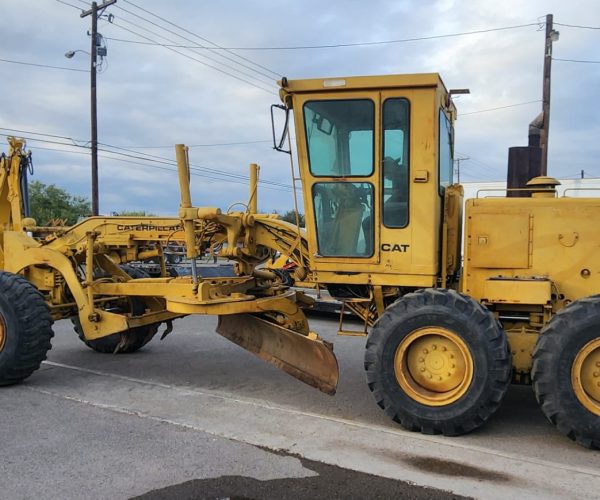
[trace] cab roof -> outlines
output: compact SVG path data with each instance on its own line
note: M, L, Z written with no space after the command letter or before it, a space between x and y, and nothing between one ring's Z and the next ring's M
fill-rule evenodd
M422 73L420 74L386 75L378 76L360 76L288 80L285 78L278 82L281 88L287 93L304 93L317 92L331 90L360 90L375 89L408 88L436 87L441 86L445 93L447 90L439 74L437 73Z

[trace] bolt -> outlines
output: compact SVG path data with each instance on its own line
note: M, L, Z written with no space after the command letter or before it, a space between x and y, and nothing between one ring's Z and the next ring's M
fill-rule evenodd
M424 363L424 358L422 357L420 357L419 356L418 361L422 363L423 361Z
M446 351L448 349L444 346L442 346L441 349L442 351Z
M425 370L425 367L421 367L420 370L422 372L426 371Z
M451 377L452 375L451 371L450 373L449 371L447 374L448 377Z
M438 376L438 381L442 381L442 377L440 376Z
M427 351L429 350L425 348L422 350L423 354L428 354L429 351Z
M437 345L435 344L433 344L432 349L435 350L437 349Z
M599 367L600 367L600 361L598 361L597 363L596 361L596 366Z
M429 373L427 373L427 378L430 379L432 378L432 375Z
M453 363L451 366L452 369L453 367L453 369L457 366Z
M450 359L454 359L454 354L450 354L449 357Z
M593 373L593 375L596 379L599 375L600 377L600 373L596 371L596 372Z

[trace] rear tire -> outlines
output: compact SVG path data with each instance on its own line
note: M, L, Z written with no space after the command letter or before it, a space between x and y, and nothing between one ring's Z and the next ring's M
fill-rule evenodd
M132 353L140 349L148 343L154 336L157 333L160 323L155 323L134 328L97 339L91 340L86 339L78 317L73 317L72 321L74 329L78 336L87 346L95 351L102 353ZM143 299L133 296L130 300L130 310L133 315L139 315L144 313L145 309L145 305ZM149 277L148 273L142 269L131 266L124 265L120 267L132 278L136 279Z
M533 354L532 378L535 395L546 418L563 434L584 447L600 450L600 296L594 296L575 301L557 313L542 330Z
M392 419L411 431L452 436L467 433L484 424L499 407L509 385L512 366L506 335L492 313L470 297L445 289L427 289L407 294L388 307L375 325L368 339L365 357L368 384L378 404Z
M51 340L53 336L52 325L53 321L46 303L41 293L28 281L21 276L6 272L0 272L0 385L8 385L16 383L28 377L39 368L41 363L46 357L46 353L51 347Z

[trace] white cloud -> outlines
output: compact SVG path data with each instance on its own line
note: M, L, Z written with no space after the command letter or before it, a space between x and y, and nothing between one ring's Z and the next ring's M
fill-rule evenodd
M448 0L322 1L285 2L274 10L272 1L201 3L181 0L167 4L158 0L145 0L142 7L224 46L271 46L340 43L396 39L458 32L536 22L540 16L553 11L557 23L600 25L600 9L595 1L470 1ZM272 91L272 95L163 48L108 40L108 68L98 76L99 142L122 146L170 146L164 149L144 149L144 153L174 159L174 143L201 144L266 140L270 138L269 105L278 101L275 83L255 74ZM543 33L533 28L409 43L320 50L239 52L243 55L290 78L439 71L449 87L470 87L472 94L456 101L461 112L497 107L541 98ZM4 104L0 110L0 126L86 139L89 135L89 98L87 74L2 63ZM600 72L600 66L557 62L553 66L553 103L550 139L550 174L570 175L584 168L589 175L600 175L599 124L596 94ZM80 53L69 61L62 55L69 49L89 49L89 18L81 21L77 10L51 0L5 0L0 22L1 58L86 69L88 56ZM508 147L527 144L527 125L542 107L535 104L461 117L457 123L456 150L472 159L461 166L470 179L504 178ZM160 169L173 166L135 159L141 166L100 158L101 209L105 212L134 209L167 214L176 212L179 201L176 173ZM269 143L192 148L191 163L234 175L247 175L248 162L260 162L262 178L290 185L288 157L273 152ZM89 157L35 149L36 177L45 182L53 182L80 196L89 194ZM247 198L246 185L192 176L193 197L197 205L227 206ZM562 36L555 46L555 57L598 60L598 32L559 27ZM262 208L286 210L292 207L292 193L262 188L259 203ZM120 9L124 8L150 18L122 0L110 9L117 24L143 33L125 20L159 31ZM98 29L107 37L135 40L136 36L102 20Z

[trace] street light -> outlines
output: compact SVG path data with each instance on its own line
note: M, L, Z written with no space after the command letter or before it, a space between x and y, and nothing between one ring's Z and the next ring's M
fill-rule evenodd
M65 57L69 59L73 58L74 56L77 52L81 52L86 54L90 57L90 53L84 50L80 49L75 49L77 50L73 50L67 51L64 55Z

